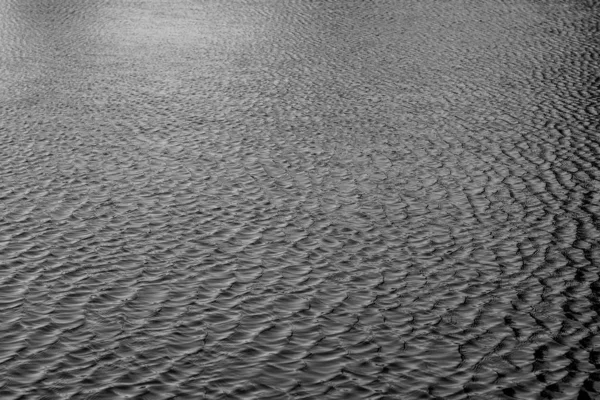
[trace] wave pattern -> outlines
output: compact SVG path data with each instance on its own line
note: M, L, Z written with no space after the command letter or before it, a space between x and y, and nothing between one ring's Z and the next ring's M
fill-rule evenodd
M28 1L9 0L0 21L0 174L0 395L1 399L228 398L559 398L590 399L600 397L599 154L598 1L357 1L260 0Z

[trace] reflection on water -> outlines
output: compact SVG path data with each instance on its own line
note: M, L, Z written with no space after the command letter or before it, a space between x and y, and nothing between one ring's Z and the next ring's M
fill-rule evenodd
M0 16L0 398L7 398L255 398L596 398L599 389L599 205L597 37L599 3L568 1L358 1L252 0L102 1L8 0Z

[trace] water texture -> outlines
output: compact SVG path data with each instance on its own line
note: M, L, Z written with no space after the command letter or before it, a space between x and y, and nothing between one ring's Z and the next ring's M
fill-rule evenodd
M600 3L596 0L171 0L5 0L0 5L0 399L227 399L439 399L600 399L600 136Z

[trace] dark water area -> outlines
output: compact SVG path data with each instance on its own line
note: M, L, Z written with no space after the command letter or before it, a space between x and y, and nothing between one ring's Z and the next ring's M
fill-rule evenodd
M593 0L329 0L5 0L0 5L0 399L287 399L600 399L600 37L600 2Z

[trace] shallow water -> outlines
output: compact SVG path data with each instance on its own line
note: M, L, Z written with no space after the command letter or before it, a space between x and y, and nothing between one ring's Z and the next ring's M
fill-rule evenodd
M471 0L333 1L311 0L7 0L0 11L0 399L229 398L382 398L420 399L542 398L587 399L600 397L600 263L599 12L599 1Z

